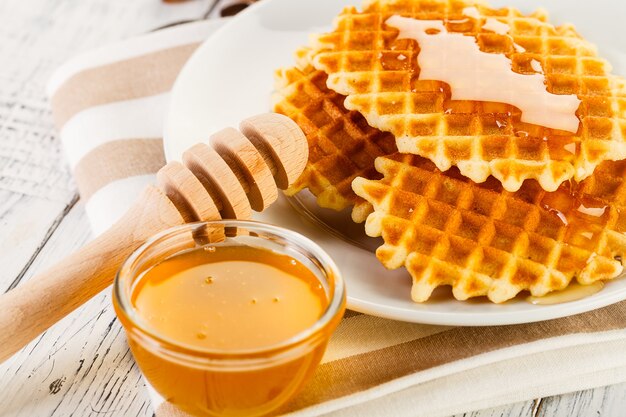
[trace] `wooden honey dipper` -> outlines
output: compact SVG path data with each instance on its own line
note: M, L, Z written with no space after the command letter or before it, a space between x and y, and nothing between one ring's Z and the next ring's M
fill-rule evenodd
M183 154L183 162L170 162L157 172L157 186L149 185L125 215L106 232L70 256L0 297L0 363L8 358L44 331L111 284L118 269L126 257L149 237L167 228L194 221L227 218L248 219L252 210L261 211L268 207L278 196L277 188L285 189L302 174L308 158L308 146L304 134L292 120L282 115L270 113L247 118L240 125L240 131L229 127L212 135L209 144L201 143L194 145Z

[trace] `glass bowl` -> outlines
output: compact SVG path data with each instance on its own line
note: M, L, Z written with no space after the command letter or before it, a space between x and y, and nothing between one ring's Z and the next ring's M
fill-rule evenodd
M113 287L113 301L116 313L126 332L129 345L139 367L148 381L162 397L181 409L195 415L216 416L260 416L274 411L294 396L310 377L321 359L331 335L341 319L345 309L345 290L342 278L334 262L318 245L298 233L271 225L252 221L223 220L192 223L172 228L155 235L130 255L120 268ZM295 258L313 272L323 286L328 302L325 310L313 325L289 339L263 348L242 350L218 350L195 347L169 338L148 325L135 310L131 300L135 286L148 270L167 258L191 249L229 245L246 245L266 249Z

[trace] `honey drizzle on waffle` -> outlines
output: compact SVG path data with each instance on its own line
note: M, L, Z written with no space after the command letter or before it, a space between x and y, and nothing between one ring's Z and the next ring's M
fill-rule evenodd
M474 37L448 31L442 20L421 20L394 15L386 20L385 24L399 30L398 39L411 39L418 42L420 50L417 58L420 69L418 79L441 81L451 86L451 100L470 100L495 102L513 105L521 110L521 121L573 133L577 133L580 122L575 113L581 102L575 94L556 95L547 91L541 65L536 59L531 62L539 64L539 72L536 64L531 66L537 72L528 74L520 74L513 71L511 60L503 54L489 53L481 51ZM492 24L498 20L488 19Z
M528 181L515 193L506 192L498 181L491 177L484 184L474 184L454 169L442 173L429 161L418 156L398 154L376 159L376 167L384 176L382 180L374 181L357 178L352 185L355 192L373 204L375 212L368 217L365 230L370 237L382 236L385 242L377 251L378 258L389 268L406 267L413 278L412 298L418 302L426 301L437 286L450 285L456 298L462 300L472 297L487 295L492 302L503 302L528 289L535 297L565 288L573 278L583 285L614 278L623 271L622 262L626 246L626 180L626 161L603 162L591 177L579 184L563 184L556 192L546 192L534 181Z
M596 48L578 35L571 25L555 26L548 23L545 12L536 12L527 16L512 8L493 9L471 1L444 0L368 0L361 11L348 7L337 17L334 31L317 36L313 41L313 65L328 74L328 88L346 96L345 107L360 112L373 127L394 133L400 152L417 154L429 158L443 171L457 165L462 174L477 182L485 181L492 174L510 191L518 190L525 179L536 179L546 191L554 191L564 181L573 178L579 181L590 175L595 167L604 160L626 159L626 92L623 79L610 75L611 65L597 56ZM581 123L577 133L573 134L522 122L520 109L500 103L473 101L452 101L450 87L443 82L420 80L417 61L420 46L412 39L397 39L398 31L383 22L393 15L426 20L444 20L448 31L470 35L476 38L482 51L504 54L512 60L513 71L523 74L536 74L539 63L546 78L548 92L559 95L576 94L582 101L577 113ZM511 27L509 34L496 33L483 27L482 21L493 18ZM479 11L481 19L468 19L462 11L473 6Z

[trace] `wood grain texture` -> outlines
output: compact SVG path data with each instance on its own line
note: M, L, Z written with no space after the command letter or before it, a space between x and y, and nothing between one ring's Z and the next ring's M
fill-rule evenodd
M141 377L127 348L123 331L117 321L111 304L110 289L106 289L102 293L67 317L0 367L0 415L15 416L65 416L73 414L78 416L99 415L104 412L110 415L146 416L152 415ZM36 258L23 280L28 280L33 276L31 271L45 268L85 244L90 237L89 226L83 208L80 203L71 210Z
M0 189L0 237L0 253L2 257L2 268L0 268L0 293L16 286L20 281L23 275L27 272L37 253L54 232L68 210L75 203L75 199L71 199L67 202L53 201L38 197Z
M579 416L622 416L626 415L626 383L609 386L556 396L544 398L539 405L536 416L541 417L555 416L556 417Z
M531 401L513 404L499 407L495 407L490 409L470 412L462 414L457 414L450 417L536 417L536 407L540 400L534 400L536 401Z
M122 218L108 230L70 255L54 263L54 265L38 273L35 277L0 295L0 363L12 355L41 333L112 284L116 273L126 258L147 239L158 232L184 223L183 217L164 192L154 186L148 186L139 196L135 203ZM199 190L199 194L207 194L203 190Z
M0 54L3 58L0 67L0 266L0 293L21 280L25 281L54 262L85 244L90 236L88 223L81 203L76 204L75 186L64 163L59 141L54 132L44 92L45 83L54 69L68 58L82 51L172 22L198 17L204 14L214 0L193 0L186 3L165 5L157 0L54 0L1 0L0 5ZM108 288L71 314L0 367L0 416L151 416L152 412L141 377L128 350L122 330L114 316ZM607 387L458 415L476 417L517 417L622 416L626 407L626 383ZM214 7L211 16L218 16L220 7ZM221 0L221 4L233 4L236 0Z

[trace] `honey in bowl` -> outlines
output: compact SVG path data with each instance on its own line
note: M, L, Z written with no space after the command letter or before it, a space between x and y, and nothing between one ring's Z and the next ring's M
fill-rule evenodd
M181 226L154 238L129 258L120 271L114 287L114 302L118 316L125 327L132 352L147 380L166 400L192 415L225 416L256 416L268 414L287 402L304 384L320 361L329 338L342 316L345 304L343 283L332 261L317 245L300 235L272 226L242 221L222 221ZM209 228L221 228L221 234Z
M318 278L295 258L264 249L247 246L208 246L178 254L158 264L145 273L133 291L132 303L141 318L152 328L162 335L194 347L214 349L257 349L267 347L292 337L311 326L320 318L328 303L325 292Z

